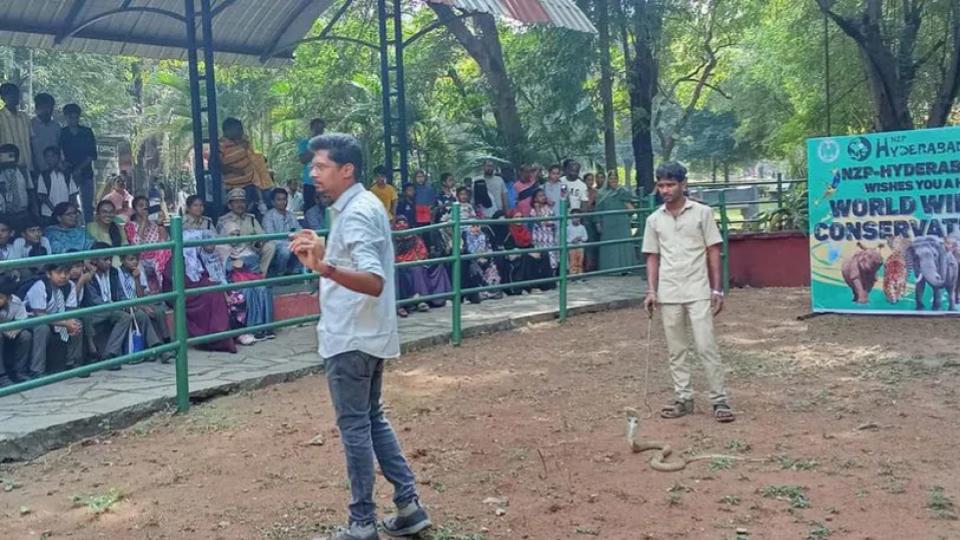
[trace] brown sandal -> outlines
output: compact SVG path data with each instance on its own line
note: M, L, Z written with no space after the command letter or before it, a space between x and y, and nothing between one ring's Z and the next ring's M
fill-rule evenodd
M713 405L714 416L717 422L723 423L727 423L735 421L735 417L730 406L726 403L718 403Z
M690 400L676 400L670 405L666 406L661 409L660 416L666 419L674 419L693 414L694 412L694 404L692 399Z

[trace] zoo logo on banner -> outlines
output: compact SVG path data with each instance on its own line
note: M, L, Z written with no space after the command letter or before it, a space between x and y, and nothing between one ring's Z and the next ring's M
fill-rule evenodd
M815 312L960 314L960 144L960 128L947 128L814 139L808 140L808 178L812 305Z

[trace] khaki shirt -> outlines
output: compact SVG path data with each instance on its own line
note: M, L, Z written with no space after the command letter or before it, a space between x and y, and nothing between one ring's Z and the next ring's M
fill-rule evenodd
M675 217L663 205L647 218L642 249L644 253L659 255L659 282L657 294L659 302L668 304L685 303L711 299L711 294L706 255L708 247L722 243L722 237L714 219L711 207L687 199L681 213Z

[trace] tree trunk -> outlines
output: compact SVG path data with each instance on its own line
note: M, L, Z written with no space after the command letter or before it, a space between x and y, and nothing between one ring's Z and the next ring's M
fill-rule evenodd
M911 7L907 1L901 15L899 37L896 50L883 41L883 0L867 0L859 18L845 17L833 11L831 0L816 0L822 11L829 17L857 44L861 54L875 111L876 128L881 131L909 130L914 128L909 106L909 100L916 73L916 64L913 58L916 42L916 36L920 26L922 7L916 3Z
M653 191L655 165L654 161L652 137L653 100L656 95L659 72L656 50L662 25L662 12L659 5L659 0L635 0L631 26L634 36L631 60L631 49L629 41L629 33L626 28L627 21L621 8L618 17L622 23L621 34L623 41L627 71L627 82L631 108L631 140L635 160L637 193L649 193Z
M933 102L928 116L927 127L943 127L949 119L954 103L960 94L960 7L955 4L951 8L951 14L949 23L950 29L950 35L946 37L947 60L944 66L944 79Z
M599 87L602 106L604 130L604 151L606 170L617 168L614 114L612 91L613 84L610 51L609 12L608 0L595 0L595 6L597 17L598 41L600 56L600 76Z
M505 146L506 158L517 165L522 164L527 156L527 136L518 111L515 91L506 69L494 16L487 14L473 16L477 31L471 31L449 6L432 3L428 3L440 20L478 64L490 87L490 93L494 103L494 116Z

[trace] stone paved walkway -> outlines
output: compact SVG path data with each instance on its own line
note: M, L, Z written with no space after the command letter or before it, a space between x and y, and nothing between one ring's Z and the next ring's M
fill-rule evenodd
M72 379L0 399L0 461L31 459L50 450L107 430L125 427L148 415L171 405L175 398L174 366L154 363L125 366L120 372L101 371L86 379ZM198 399L236 390L253 388L293 379L321 369L316 351L316 334L313 326L279 330L277 339L242 348L236 355L191 350L189 356L189 377L191 396ZM558 308L557 291L506 298L477 305L463 304L463 336L468 337L555 318ZM598 278L570 285L568 296L569 314L637 305L642 299L646 286L640 277ZM404 352L448 342L450 336L451 307L415 314L400 321L400 333Z

